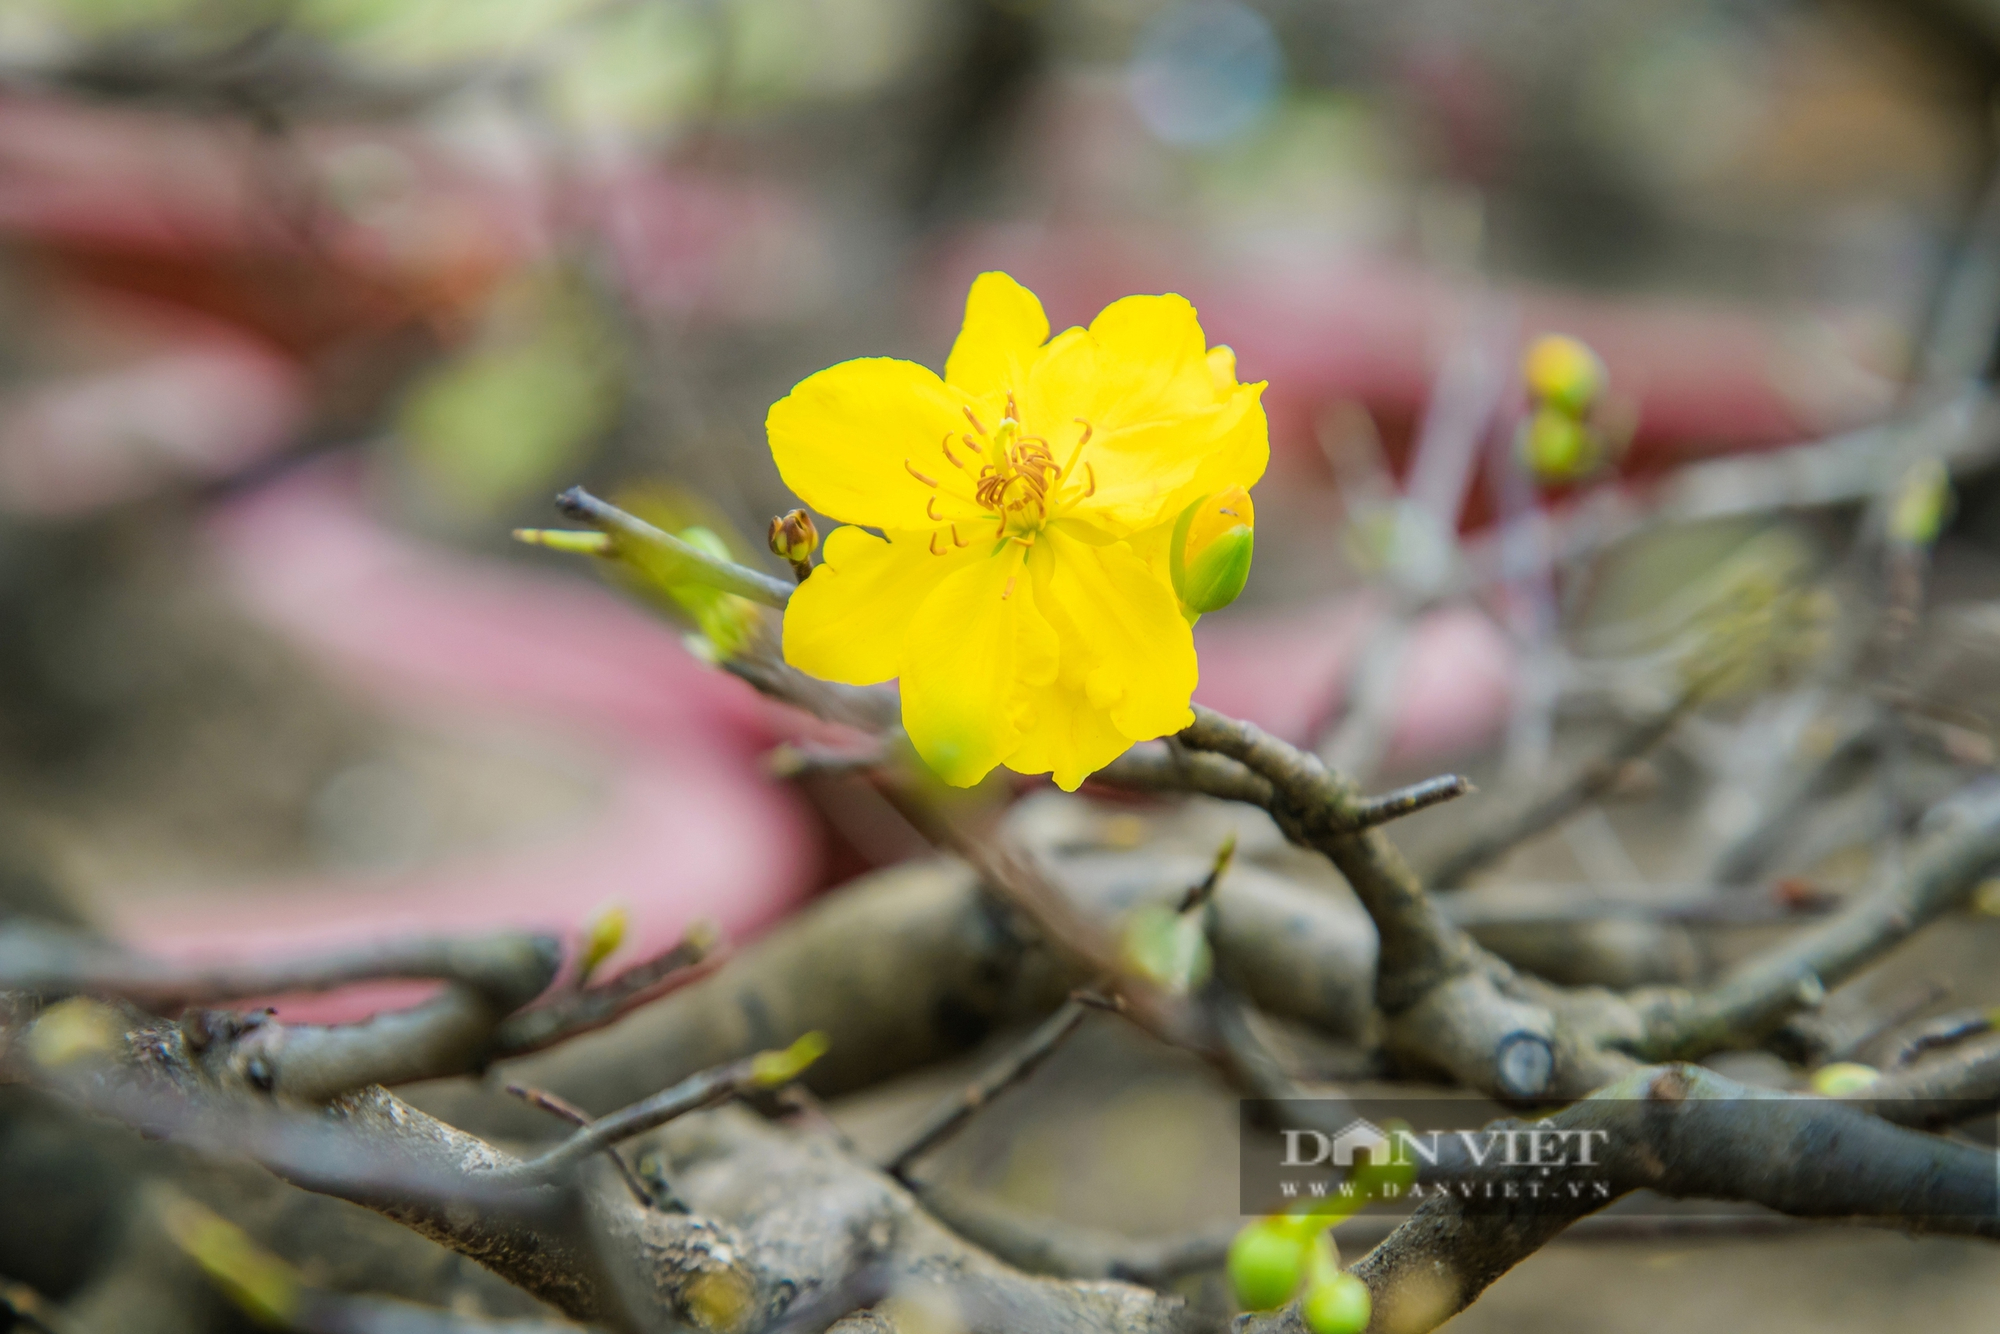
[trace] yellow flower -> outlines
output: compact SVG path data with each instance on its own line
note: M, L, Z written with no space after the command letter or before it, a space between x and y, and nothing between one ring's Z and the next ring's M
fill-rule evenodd
M786 661L821 678L864 686L900 677L904 724L918 752L947 783L969 787L1001 763L1021 773L1050 772L1067 791L1130 746L1185 727L1198 670L1191 636L1169 577L1168 543L1180 512L1202 496L1255 483L1269 458L1260 384L1239 385L1228 348L1208 349L1193 307L1180 296L1128 297L1053 339L1039 300L1004 273L978 277L943 378L910 361L854 359L811 376L771 409L766 427L782 478L809 505L846 525L828 535L821 564L792 596L783 624Z

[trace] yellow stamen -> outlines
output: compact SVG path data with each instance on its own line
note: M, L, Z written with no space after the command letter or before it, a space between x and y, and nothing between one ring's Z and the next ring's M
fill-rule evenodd
M930 536L928 545L930 552L933 556L940 556L946 553L939 548L937 544L940 534L934 531Z
M942 451L950 462L955 466L963 469L965 465L953 452L950 447L951 432L946 432L940 445Z
M935 511L937 497L933 496L927 500L926 509L927 516L934 522L943 522L944 520Z
M962 408L964 414L973 427L976 433L982 436L987 434L986 429L968 405Z
M940 484L935 480L918 471L906 458L905 466L912 476L929 487L937 488Z
M965 540L961 538L956 529L955 523L949 525L954 545L961 548L967 546Z
M1084 429L1070 456L1060 471L1060 475L1073 475L1073 470L1085 446L1093 435L1090 423L1079 417L1073 420L1083 425Z

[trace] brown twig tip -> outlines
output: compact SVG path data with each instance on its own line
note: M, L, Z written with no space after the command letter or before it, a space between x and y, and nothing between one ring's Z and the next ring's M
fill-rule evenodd
M1478 790L1470 780L1460 775L1447 774L1418 782L1375 797L1363 799L1357 806L1353 818L1358 827L1366 828L1388 822L1455 798L1473 793Z
M589 1115L572 1103L551 1092L518 1084L508 1083L504 1087L506 1093L528 1104L558 1117L573 1125L586 1127L591 1121Z
M602 503L581 486L574 486L559 493L555 499L555 507L567 517L584 520L589 520L602 510Z
M1210 869L1203 880L1190 888L1177 906L1176 911L1182 915L1201 909L1213 896L1221 879L1233 861L1237 846L1237 837L1232 831L1218 849Z

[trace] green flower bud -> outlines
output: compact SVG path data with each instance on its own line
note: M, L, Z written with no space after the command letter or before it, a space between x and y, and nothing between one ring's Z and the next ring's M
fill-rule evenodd
M1246 490L1239 486L1199 499L1185 508L1177 520L1170 549L1170 574L1184 612L1190 620L1233 603L1246 584L1254 552L1254 507Z
M1524 356L1522 370L1528 389L1540 405L1558 410L1576 418L1585 416L1602 392L1608 377L1601 361L1591 349L1573 337L1551 334L1536 339Z
M1304 1274L1310 1239L1280 1220L1260 1219L1245 1226L1232 1241L1227 1258L1227 1268L1238 1305L1246 1310L1271 1310L1288 1302L1298 1287Z
M1518 451L1523 464L1540 482L1559 484L1576 480L1596 468L1600 454L1595 437L1587 425L1563 410L1546 406L1539 409L1522 425L1518 439Z
M1301 1303L1300 1314L1305 1325L1316 1334L1359 1334L1366 1329L1372 1317L1372 1296L1366 1284L1350 1272L1338 1272L1310 1285Z

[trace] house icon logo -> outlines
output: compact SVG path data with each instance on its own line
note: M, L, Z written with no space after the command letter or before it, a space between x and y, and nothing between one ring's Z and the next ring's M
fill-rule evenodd
M1391 1143L1389 1136L1377 1126L1364 1118L1357 1118L1332 1138L1331 1159L1336 1166L1350 1167L1354 1165L1356 1152L1366 1151L1369 1165L1383 1165L1390 1161L1389 1154Z

